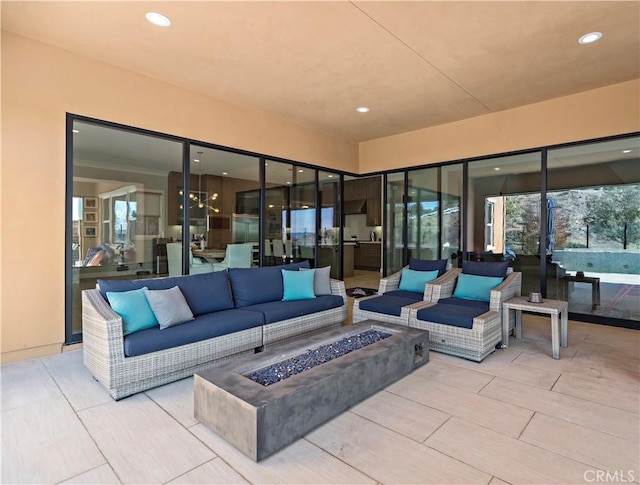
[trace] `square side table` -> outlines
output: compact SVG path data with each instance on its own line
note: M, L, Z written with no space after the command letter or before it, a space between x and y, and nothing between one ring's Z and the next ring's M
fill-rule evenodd
M552 355L554 359L559 359L560 355L559 346L566 348L568 345L568 302L559 300L546 299L539 303L533 303L528 301L527 297L523 296L519 296L510 299L503 303L503 344L504 348L508 348L509 344L509 319L511 310L515 311L516 322L515 333L515 337L521 339L521 323L522 311L527 311L535 313L550 315L551 319L552 349ZM561 318L560 325L558 319L559 314Z

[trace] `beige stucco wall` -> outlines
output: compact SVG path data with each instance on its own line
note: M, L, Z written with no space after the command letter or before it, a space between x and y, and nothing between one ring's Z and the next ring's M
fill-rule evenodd
M359 172L365 173L508 152L537 147L640 131L640 79L551 100L442 125L360 143Z
M65 113L69 112L138 127L347 171L364 172L389 169L629 132L640 131L639 106L640 80L534 105L360 144L359 148L352 142L286 122L267 114L232 105L132 72L2 31L2 163L0 173L0 289L1 360L6 362L59 352L64 338L65 124Z
M291 123L264 113L225 103L151 78L3 31L2 36L2 163L1 167L0 302L1 348L3 362L59 352L64 338L65 127L65 116L68 112L303 162L357 172L357 144Z

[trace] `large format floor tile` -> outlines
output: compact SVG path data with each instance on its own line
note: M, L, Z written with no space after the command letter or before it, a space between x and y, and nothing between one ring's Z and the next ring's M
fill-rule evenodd
M109 465L105 464L89 471L78 475L62 482L62 484L69 485L102 485L121 484L121 483Z
M496 379L484 388L480 394L527 409L538 412L595 430L600 431L637 443L639 438L640 423L638 415L614 408L569 396L556 392L548 391L502 379Z
M378 393L351 409L353 413L419 442L422 442L447 420L450 415L413 401L409 400L386 391Z
M464 368L450 364L438 358L438 354L432 352L429 356L434 357L430 360L429 364L421 367L413 372L413 375L423 377L427 379L459 388L471 392L478 392L491 381L494 377L485 373L476 371L468 368Z
M575 377L571 375L562 375L552 390L563 394L613 407L637 414L640 414L640 380L638 385L632 387L626 386L615 386L608 382L597 381Z
M486 396L461 390L455 387L430 381L422 377L411 375L386 388L388 391L410 400L415 401L443 412L496 430L509 436L518 437L531 418L534 412Z
M80 417L116 473L124 483L161 483L169 481L214 458L215 454L184 428L172 417L142 393L119 401L114 401L87 409L78 413Z
M92 377L90 371L84 366L83 359L83 355L81 351L73 351L42 358L42 361L75 410L77 411L91 407L100 404L112 401L112 398L104 387Z
M465 463L511 484L571 484L584 483L584 473L593 467L570 459L530 444L504 435L456 418L452 418L426 441L425 445L448 455L453 456Z
M241 476L220 458L215 458L169 482L169 484L204 484L221 485L244 484L250 483Z
M193 377L185 379L146 391L145 394L172 416L181 423L184 427L188 428L198 423L194 416Z
M363 473L336 458L304 439L300 439L277 453L258 463L251 460L223 439L200 423L190 430L213 450L227 463L241 475L253 484L371 484L376 482Z
M591 464L598 468L605 470L634 470L634 476L640 477L639 470L640 451L638 443L633 443L611 435L573 424L563 420L536 413L521 437L522 440L545 449L581 462Z
M48 399L40 399L34 402L2 412L1 454L2 460L1 484L55 483L87 471L107 462L65 398L59 394Z
M352 413L348 412L339 416L310 434L307 439L321 448L326 450L341 460L360 470L367 470L368 474L380 483L423 484L459 484L488 483L491 477L468 465L391 431Z

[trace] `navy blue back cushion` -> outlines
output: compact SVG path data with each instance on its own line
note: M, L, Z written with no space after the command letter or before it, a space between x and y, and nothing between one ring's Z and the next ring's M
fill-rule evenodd
M260 326L264 323L264 318L261 313L234 309L226 310L199 316L192 321L162 329L157 326L153 328L132 333L124 337L124 350L125 356L130 357L176 347Z
M438 303L447 304L458 305L477 308L482 309L485 311L489 310L490 306L489 302L459 298L453 297L448 298L443 298L438 300Z
M447 263L447 259L435 260L423 260L414 258L410 258L409 263L409 269L419 271L438 271L438 276L441 276L446 270Z
M502 262L478 262L463 260L462 263L462 273L481 276L500 277L505 278L509 262L508 261Z
M281 301L283 297L283 282L281 270L297 270L302 267L305 268L310 268L309 262L306 260L302 262L284 265L270 266L255 268L232 268L228 270L234 299L236 307L241 307L274 301Z
M151 290L167 289L178 286L183 294L192 312L195 316L228 309L232 309L234 305L229 284L227 271L182 276L161 278L130 280L97 280L102 296L106 298L106 292L118 292L134 290L145 286Z
M397 297L411 300L414 302L422 301L424 295L421 291L421 293L402 290L395 290L384 293L385 296Z

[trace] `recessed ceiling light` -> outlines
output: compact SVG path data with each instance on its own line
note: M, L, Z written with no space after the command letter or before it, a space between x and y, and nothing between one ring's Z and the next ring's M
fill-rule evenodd
M356 108L356 111L362 113L366 113L370 111L371 110L367 107L363 106Z
M151 23L157 26L164 27L168 27L171 23L169 18L159 13L153 12L149 12L145 14L146 19Z
M332 178L335 176L331 175L328 175L328 178Z
M578 42L580 43L578 44L589 44L597 41L601 38L603 34L600 32L591 32L586 34L585 34L579 38Z
M289 181L288 181L285 183L289 185L292 183Z
M303 169L299 169L298 172L298 173L302 173L305 171Z
M200 162L200 159L195 159L192 161L196 162Z
M222 175L228 175L228 173L226 172L222 172Z
M75 129L73 129L72 132L75 133L79 133L79 130Z
M623 150L622 153L629 153L633 150L629 149L625 149L627 150Z
M495 167L494 169L495 171L499 171L502 169L499 167Z

